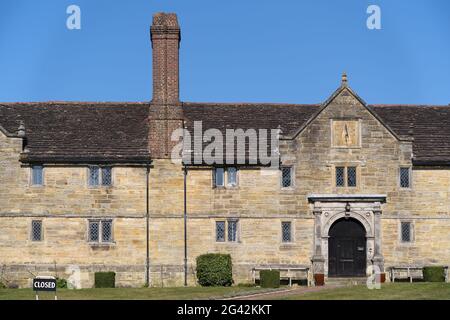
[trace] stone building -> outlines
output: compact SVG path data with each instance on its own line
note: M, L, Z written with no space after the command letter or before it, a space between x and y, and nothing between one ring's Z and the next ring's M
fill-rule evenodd
M82 288L92 286L95 271L115 271L119 286L142 286L147 282L153 286L183 285L185 274L188 285L195 285L195 260L198 255L213 252L230 253L233 261L234 282L252 282L253 268L310 268L316 279L347 276L365 276L367 266L378 266L383 273L393 266L449 265L450 258L450 106L398 105L368 105L349 87L345 74L339 87L325 102L313 105L256 103L234 104L181 102L179 98L179 63L180 29L175 14L158 13L154 16L151 34L153 53L153 98L151 102L109 103L46 102L38 103L0 103L0 282L29 286L34 275L56 274L60 277L79 277ZM279 161L275 170L247 157L244 163L230 162L225 165L189 162L187 158L173 159L172 152L178 143L171 135L177 129L194 130L195 123L202 123L202 133L210 128L222 133L229 129L276 129L279 135ZM184 143L183 156L193 151Z

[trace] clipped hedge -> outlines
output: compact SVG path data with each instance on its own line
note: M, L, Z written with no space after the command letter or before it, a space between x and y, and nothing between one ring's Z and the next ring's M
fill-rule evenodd
M57 278L56 280L56 284L57 288L67 288L67 280L62 278Z
M276 270L261 270L260 273L260 284L262 288L279 288L280 286L280 271Z
M430 267L424 267L423 270L423 280L426 282L445 282L445 270L443 266L434 266Z
M95 275L95 288L115 288L115 272L96 272Z
M196 270L198 282L201 286L231 286L233 282L232 275L232 262L230 254L205 254L197 257L196 262Z

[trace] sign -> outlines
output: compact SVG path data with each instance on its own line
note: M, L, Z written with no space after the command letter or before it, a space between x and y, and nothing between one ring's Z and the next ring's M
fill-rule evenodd
M36 291L56 291L56 279L53 277L38 277L34 279L33 280L33 290Z

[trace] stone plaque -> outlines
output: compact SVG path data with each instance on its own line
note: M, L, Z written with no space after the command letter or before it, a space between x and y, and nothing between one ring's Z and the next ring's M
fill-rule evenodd
M332 120L332 137L333 147L360 147L360 139L359 120Z

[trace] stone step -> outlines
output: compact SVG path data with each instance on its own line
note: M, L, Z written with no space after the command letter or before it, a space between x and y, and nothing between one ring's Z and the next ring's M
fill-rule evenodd
M326 278L325 285L336 286L350 286L366 284L367 278L365 277L341 277L339 278L331 277L327 279Z

